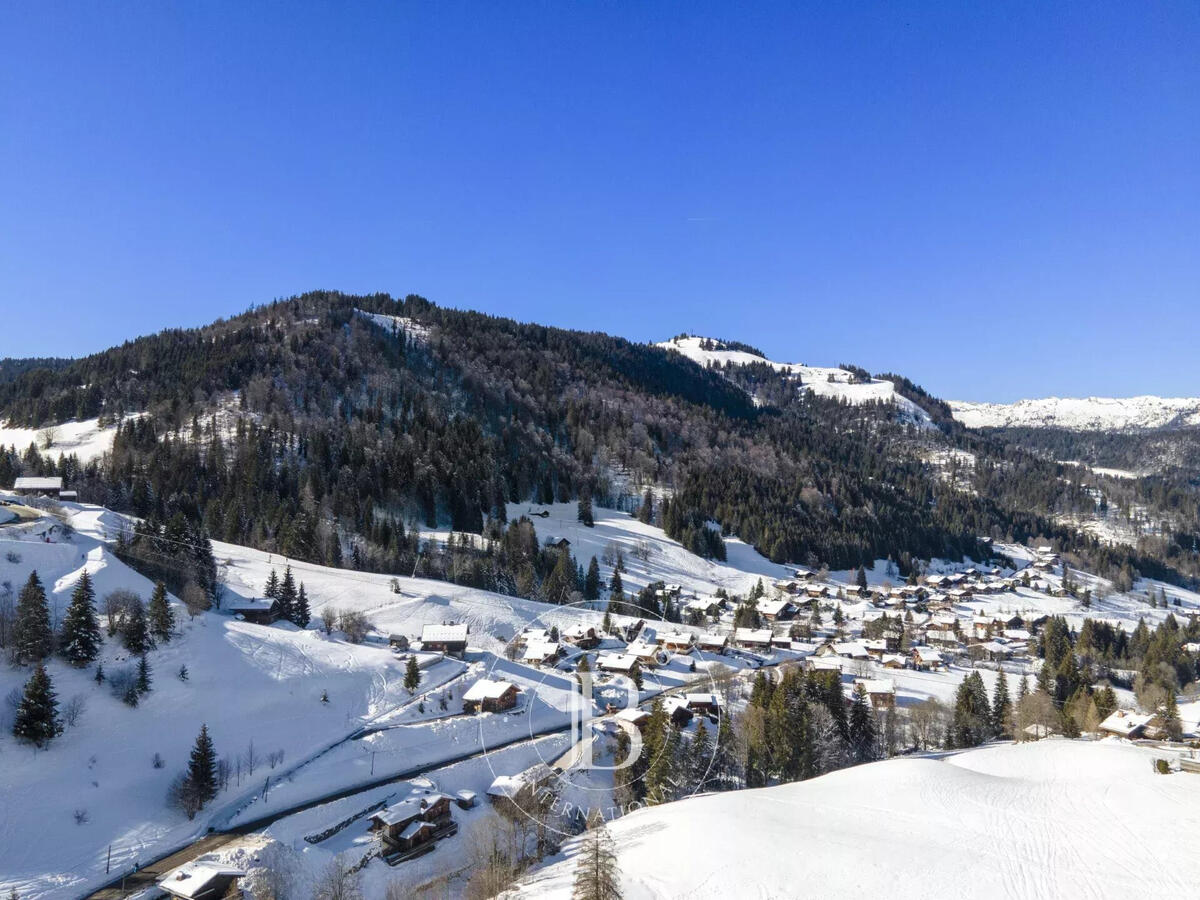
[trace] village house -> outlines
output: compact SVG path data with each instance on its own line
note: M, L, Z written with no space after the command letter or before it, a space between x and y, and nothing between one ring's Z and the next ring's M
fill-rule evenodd
M706 633L699 636L697 639L696 645L701 651L718 654L724 654L729 644L729 638L725 635L714 633Z
M370 818L369 832L375 834L381 842L383 859L391 865L432 851L436 841L458 832L451 813L451 796L427 790L416 790L407 798L373 814Z
M179 900L221 900L237 890L238 881L245 876L245 872L236 868L211 862L198 861L179 867L169 873L156 885L168 895Z
M794 616L796 608L792 602L785 598L770 600L763 599L758 602L758 611L763 618L770 622L788 620Z
M695 638L693 634L689 632L669 632L657 637L657 643L665 650L677 653L687 653L692 648Z
M594 627L577 624L561 634L562 640L583 650L593 649L599 645L600 640Z
M559 773L544 762L540 762L514 776L504 775L497 776L487 790L487 796L492 803L498 805L518 802L522 797L533 795L550 784L557 778Z
M688 693L683 696L687 706L692 712L708 715L714 715L718 713L719 709L719 704L716 695L712 693Z
M244 620L255 624L268 625L276 621L279 617L278 602L272 599L239 598L226 599L223 605L225 610L238 616Z
M850 661L844 658L835 656L824 657L810 656L805 659L803 664L806 672L836 672L840 675L844 667L850 665Z
M908 667L908 657L902 654L894 653L887 653L882 656L880 661L884 668L893 669L903 669Z
M635 657L642 667L655 668L668 658L655 644L646 643L640 640L627 645L625 654Z
M862 685L866 693L869 702L874 709L880 709L893 708L895 704L895 683L890 679L855 679L854 685Z
M968 649L969 656L975 660L985 660L995 662L1003 662L1011 659L1014 651L1007 645L994 640L970 645Z
M638 661L637 657L630 654L620 654L608 652L603 652L598 655L596 665L600 671L616 674L629 675Z
M521 656L521 662L533 665L553 665L559 660L561 653L560 645L556 642L544 640L527 641Z
M739 628L735 630L733 641L736 646L746 649L761 650L769 650L773 641L773 635L770 629L759 629Z
M1118 709L1108 716L1099 726L1099 732L1114 735L1132 740L1143 736L1154 717L1153 714L1141 714L1126 710Z
M22 476L14 480L12 490L14 494L25 496L36 496L59 497L63 488L63 478L58 476L50 477Z
M466 650L469 632L469 624L443 624L439 625L429 624L423 626L421 638L422 649L426 651L440 652L461 657Z
M615 717L619 722L638 729L640 731L644 729L650 718L650 713L646 710L635 707L623 709L616 713Z
M463 704L464 712L500 712L516 707L519 690L512 682L481 679L473 684L463 696Z
M946 662L941 652L934 648L927 646L917 646L910 649L910 655L914 668L924 671L938 670L946 667Z
M684 699L677 697L668 697L663 702L663 707L672 725L678 728L686 727L695 715Z

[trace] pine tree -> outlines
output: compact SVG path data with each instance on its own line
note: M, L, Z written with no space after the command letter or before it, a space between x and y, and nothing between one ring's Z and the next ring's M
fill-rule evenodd
M594 601L599 598L601 582L599 565L596 557L592 555L584 581L583 594L584 599L590 601Z
M1019 685L1017 699L1018 704L1029 694L1030 688L1028 676L1027 674L1023 675Z
M710 774L710 767L712 763L712 748L707 727L702 717L697 725L689 746L687 770L686 775L689 783L696 792L707 791Z
M131 654L141 655L147 652L151 645L145 609L142 600L138 599L130 603L128 611L121 625L121 635L124 646Z
M207 725L203 723L190 755L189 763L186 777L188 785L201 807L217 795L217 760L214 746L207 730Z
M1007 675L1002 669L997 677L993 695L991 710L991 725L993 733L998 736L1009 736L1012 708L1008 688Z
M576 874L572 896L573 900L621 900L616 855L606 828L601 821L587 833L577 858Z
M165 642L169 641L175 626L175 619L167 597L167 592L164 582L158 581L150 598L148 609L149 627L151 633L155 639Z
M152 681L150 668L146 654L143 653L139 659L135 684L139 694L143 695L150 692Z
M279 596L280 585L279 578L274 568L272 568L268 577L264 590L264 598L278 600Z
M57 714L57 701L50 678L43 665L38 664L25 686L24 693L17 710L13 727L13 735L19 739L28 741L40 748L62 732L62 727Z
M866 593L868 588L868 583L865 569L866 568L860 565L856 577L856 583L860 594Z
M601 630L603 634L611 634L613 625L611 613L607 610L606 610L602 619Z
M105 680L105 675L102 663L98 664L95 673L94 679L97 684L102 684Z
M76 666L83 666L95 660L99 654L102 638L96 617L94 588L89 573L84 570L73 592L71 601L63 620L61 635L61 652L66 659Z
M39 662L50 656L53 639L49 611L45 591L35 569L20 592L12 634L14 652L18 663Z
M301 582L298 590L294 620L295 624L302 628L306 628L310 621L311 617L309 604L304 584Z
M629 676L639 692L643 689L643 677L640 662L634 660L634 662L630 669Z
M586 527L594 527L594 521L592 503L590 495L580 497L578 504L577 515L578 521Z
M295 581L289 565L285 568L285 573L279 586L277 599L279 616L289 621L295 621L298 596Z
M1160 713L1163 729L1170 740L1177 741L1181 739L1182 733L1182 725L1175 690L1168 686L1165 703Z
M852 756L855 762L868 762L878 758L877 731L873 712L869 703L864 685L860 682L855 688L849 714L849 743Z
M414 693L420 683L420 670L415 656L409 656L404 679L404 687L408 690L410 694Z

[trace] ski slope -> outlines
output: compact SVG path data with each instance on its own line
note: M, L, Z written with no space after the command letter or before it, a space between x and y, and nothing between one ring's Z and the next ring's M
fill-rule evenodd
M872 403L886 403L895 405L904 417L921 424L929 424L929 418L921 408L897 392L892 381L873 378L864 383L854 383L850 372L840 368L811 366L795 363L779 363L748 352L735 350L705 350L701 345L705 338L698 336L687 336L659 343L655 346L678 352L702 366L712 366L765 364L776 370L798 377L803 388L819 396L840 400L853 405Z
M898 759L842 770L815 780L770 788L700 797L635 812L611 824L625 900L823 897L887 897L891 900L927 900L932 897L1017 898L1140 898L1193 896L1200 877L1200 856L1194 852L1194 836L1200 825L1200 776L1153 774L1150 752L1114 739L1100 742L1055 740L984 748L944 758ZM577 847L569 845L560 860L529 877L517 893L522 898L570 898Z

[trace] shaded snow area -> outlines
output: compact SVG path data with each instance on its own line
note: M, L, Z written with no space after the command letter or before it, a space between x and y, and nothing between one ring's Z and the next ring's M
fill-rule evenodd
M735 350L707 350L702 347L703 337L690 336L659 343L658 347L676 351L703 366L714 366L764 364L799 378L802 388L820 396L841 400L853 405L878 402L896 405L903 416L918 424L929 424L928 415L914 403L897 392L892 381L873 378L861 383L855 383L853 374L841 368L810 366L797 363L779 363L748 352Z
M656 898L802 897L975 898L1137 898L1194 896L1200 868L1193 837L1200 826L1200 777L1186 774L1158 775L1151 770L1152 753L1113 739L1096 743L1056 740L984 748L941 759L898 759L843 770L810 781L757 790L706 796L635 812L611 824L625 900ZM560 861L528 878L518 896L532 898L570 898L576 847L569 845Z
M97 458L111 449L117 426L113 424L100 427L98 418L67 422L36 428L15 427L7 424L0 427L0 446L15 446L18 451L24 451L32 444L36 444L39 453L54 459L64 455L76 455L82 464ZM50 446L46 446L46 440L50 438Z
M1028 399L1009 404L949 401L955 419L969 427L1053 427L1084 431L1127 430L1200 425L1200 398L1164 398L1152 396L1140 396L1129 398L1054 398Z

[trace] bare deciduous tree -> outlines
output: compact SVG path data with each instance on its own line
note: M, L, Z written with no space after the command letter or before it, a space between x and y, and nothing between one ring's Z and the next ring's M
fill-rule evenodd
M359 876L344 854L339 854L332 859L321 872L314 885L314 897L318 900L361 900L362 895L359 885Z

